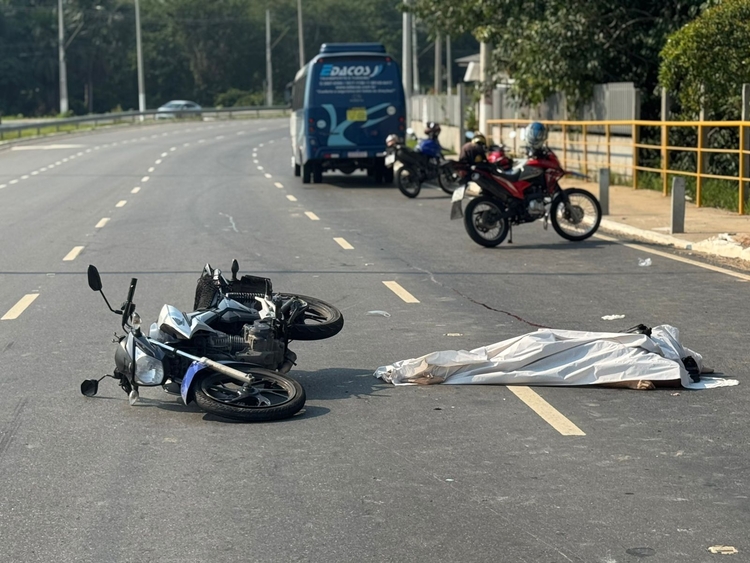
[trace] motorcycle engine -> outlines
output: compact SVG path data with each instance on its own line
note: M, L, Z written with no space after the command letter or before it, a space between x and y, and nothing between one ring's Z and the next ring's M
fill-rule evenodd
M524 193L527 203L527 212L530 217L535 218L541 217L545 214L546 208L544 193L544 191L541 187L533 186L526 189L525 194Z
M235 355L238 360L254 363L270 369L276 369L284 361L284 346L283 342L276 338L273 328L267 321L257 320L252 324L244 324L242 337L247 347Z

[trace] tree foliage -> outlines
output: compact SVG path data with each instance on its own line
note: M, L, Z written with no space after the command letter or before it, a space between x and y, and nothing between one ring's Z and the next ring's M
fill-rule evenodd
M739 119L741 110L741 88L743 83L750 83L750 0L725 0L719 4L709 8L696 19L671 35L661 53L660 81L663 86L674 93L685 117L696 117L703 106L712 118Z
M697 15L703 0L576 0L463 0L459 3L452 0L414 0L412 9L435 29L467 31L494 46L494 64L497 70L506 70L514 81L513 92L523 102L537 104L559 90L564 92L569 104L575 107L590 99L595 83L631 81L650 94L657 85L659 54L667 35Z

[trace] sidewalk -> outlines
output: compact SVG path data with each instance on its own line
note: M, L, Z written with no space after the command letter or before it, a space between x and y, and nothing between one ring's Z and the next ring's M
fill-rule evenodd
M671 197L664 197L661 192L649 190L635 190L629 187L611 186L609 190L610 214L603 217L600 230L608 232L635 237L649 242L726 258L731 258L744 260L743 267L750 267L750 216L712 208L698 207L686 201L685 226L685 233L670 235L671 213ZM581 187L599 196L599 184L566 178L560 182L562 187Z

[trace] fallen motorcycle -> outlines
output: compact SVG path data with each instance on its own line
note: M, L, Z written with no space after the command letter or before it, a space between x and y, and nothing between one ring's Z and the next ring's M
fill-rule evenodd
M288 294L272 293L270 280L251 276L235 277L240 266L233 260L231 280L226 280L218 269L214 270L207 265L198 283L196 297L205 301L201 309L186 314L171 305L163 305L157 323L152 324L147 336L141 329L141 320L133 300L138 279L132 278L126 300L119 310L113 310L103 293L99 271L92 265L88 268L88 280L90 288L101 293L109 309L120 316L125 336L116 336L115 368L113 374L81 383L81 392L87 396L97 395L99 382L105 377L113 377L129 396L131 406L139 399L139 387L161 386L168 392L181 395L185 405L194 400L203 410L224 418L245 421L270 421L294 416L305 404L305 392L299 383L285 375L295 363L296 355L287 347L291 339L317 340L335 335L343 326L343 317L335 307L317 299ZM261 287L264 291L248 291Z
M594 195L585 190L577 188L562 189L558 182L564 175L578 175L563 169L553 151L546 149L517 164L511 172L502 171L495 164L483 163L472 165L470 174L465 178L466 182L474 182L479 188L479 194L470 192L465 185L457 190L452 195L451 219L464 218L464 226L471 239L478 244L487 247L493 247L501 244L509 234L512 243L512 226L543 219L545 231L549 221L560 236L571 241L582 241L593 235L599 228L602 214L600 204ZM472 197L463 211L462 199Z

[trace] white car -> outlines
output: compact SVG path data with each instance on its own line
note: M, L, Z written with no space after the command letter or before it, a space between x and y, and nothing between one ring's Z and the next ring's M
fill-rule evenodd
M173 100L158 108L156 116L156 119L168 119L182 117L200 117L201 106L195 102L182 100Z

